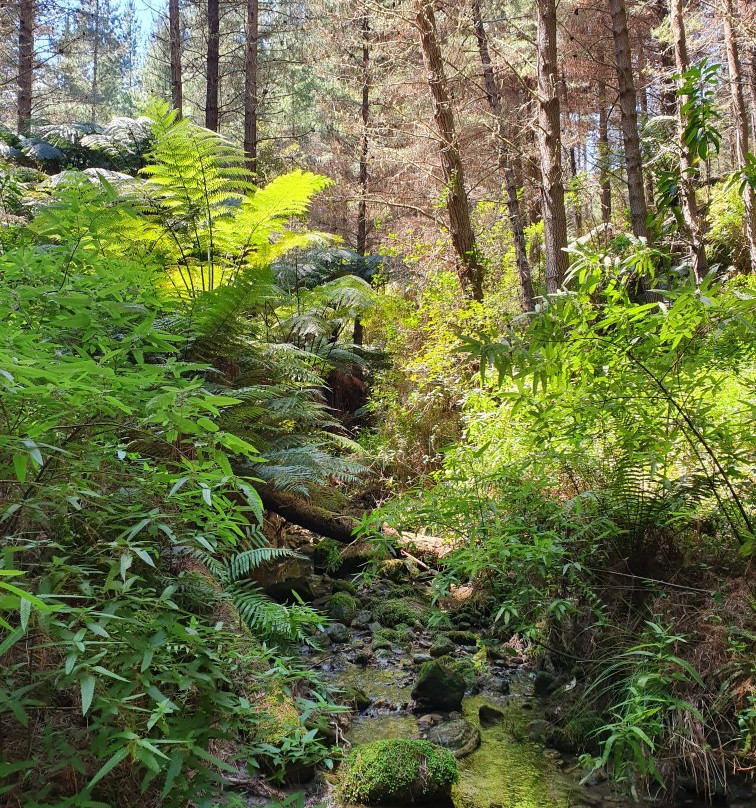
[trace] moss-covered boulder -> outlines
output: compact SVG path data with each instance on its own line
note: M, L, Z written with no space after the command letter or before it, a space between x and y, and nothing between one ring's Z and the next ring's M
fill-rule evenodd
M418 620L423 621L425 616L422 608L417 603L396 598L390 598L385 600L377 602L373 608L373 613L376 619L384 626L392 628L402 623L411 625Z
M450 641L458 645L469 647L476 646L478 641L478 635L471 631L452 630L445 632L445 635Z
M444 635L439 635L434 639L429 651L430 655L435 658L441 657L453 653L455 647L453 642L449 638Z
M360 605L359 600L352 595L346 592L337 592L330 597L326 606L326 610L329 616L335 620L349 625L359 611Z
M462 700L465 694L466 684L464 677L449 665L440 660L433 660L422 664L418 671L418 678L411 695L418 707L425 709L458 710L461 706Z
M377 741L354 747L342 763L338 793L343 802L358 802L366 805L401 804L408 803L438 806L451 806L450 792L459 775L457 763L452 753L426 741L394 739Z

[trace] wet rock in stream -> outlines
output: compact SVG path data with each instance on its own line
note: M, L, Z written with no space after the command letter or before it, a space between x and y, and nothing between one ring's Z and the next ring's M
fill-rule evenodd
M441 662L435 660L422 664L418 672L418 677L412 695L420 708L451 710L460 709L466 688L464 677Z
M450 750L458 760L474 752L481 744L481 733L479 728L463 718L458 718L453 720L444 721L430 728L427 739L432 743Z

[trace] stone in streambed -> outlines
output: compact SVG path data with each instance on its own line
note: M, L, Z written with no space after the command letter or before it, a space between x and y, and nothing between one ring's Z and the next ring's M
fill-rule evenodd
M341 623L334 623L329 625L324 629L324 633L328 636L332 643L343 644L348 642L350 638L350 632L347 626Z
M442 662L435 660L422 664L419 670L417 681L411 695L419 707L424 708L448 710L460 709L466 686L464 678Z
M361 629L367 628L371 624L372 618L372 613L368 610L362 609L357 612L352 621L352 628Z
M480 730L465 719L459 719L443 722L431 728L428 733L428 740L437 745L450 750L456 759L460 759L468 755L477 749L481 742Z
M499 723L504 719L505 713L494 705L484 704L479 707L479 718L482 727L489 727Z
M441 635L434 640L429 650L430 656L437 658L453 653L455 647L453 642L448 637Z

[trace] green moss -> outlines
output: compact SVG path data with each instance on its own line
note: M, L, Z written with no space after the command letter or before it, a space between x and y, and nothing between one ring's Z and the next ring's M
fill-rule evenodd
M410 627L403 623L399 623L395 628L384 628L375 632L374 637L374 648L388 648L398 646L398 647L407 648L411 646L413 638Z
M341 622L350 622L355 616L360 606L360 602L353 596L345 592L337 592L330 597L327 604L327 611L330 617Z
M356 594L357 588L355 584L345 579L336 579L333 583L332 587L334 592L346 592L353 595Z
M375 617L381 624L387 627L394 627L402 623L411 625L417 620L423 621L424 617L424 610L416 603L394 598L392 598L378 603L374 606L373 611Z
M429 650L430 655L433 657L441 657L450 654L454 651L454 644L445 636L442 635L435 638Z
M426 741L393 739L377 741L353 748L343 762L340 776L339 795L342 800L374 805L394 801L420 801L448 795L459 776L457 762L451 753Z
M478 641L478 636L475 632L469 631L452 630L445 632L445 636L455 644L467 646L476 646Z
M313 561L316 568L320 569L324 569L331 573L337 571L342 567L341 550L341 545L336 541L332 539L323 539L315 546L313 556Z
M449 655L441 656L430 662L423 663L418 672L422 672L424 667L432 665L434 661L443 665L463 678L467 690L475 689L477 682L477 671L473 660L468 657L457 657Z

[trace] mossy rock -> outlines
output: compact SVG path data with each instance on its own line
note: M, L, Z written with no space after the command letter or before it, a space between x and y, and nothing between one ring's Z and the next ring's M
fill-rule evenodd
M351 581L344 579L337 579L333 581L332 588L334 592L345 592L354 595L357 591L357 586Z
M337 592L330 597L326 606L326 610L329 616L335 620L346 624L350 623L356 615L360 607L360 601L352 595L346 592Z
M389 559L379 563L377 567L376 573L379 578L387 579L395 582L399 582L407 578L409 574L409 570L402 559Z
M419 619L422 623L425 617L424 610L416 603L396 598L392 598L376 603L373 608L373 613L375 617L383 626L392 628L402 623L411 625Z
M458 645L467 646L476 646L479 638L475 632L469 631L452 630L445 632L445 635L450 641Z
M480 746L481 740L481 733L478 727L463 718L442 722L432 727L428 734L428 740L437 745L450 750L454 754L455 758L460 759L470 754Z
M400 647L405 649L410 647L414 638L414 635L406 624L399 623L395 628L382 628L374 633L374 648L383 648Z
M453 642L449 638L444 635L441 635L435 638L429 650L430 655L435 658L442 657L451 654L454 650L455 647Z
M378 741L357 746L350 751L342 764L338 792L340 799L346 802L359 802L369 806L391 803L407 803L443 806L451 806L451 789L459 777L458 765L452 753L426 741L394 739Z
M419 707L426 709L459 710L467 687L465 679L447 660L433 660L422 664L419 669L417 681L411 695Z

